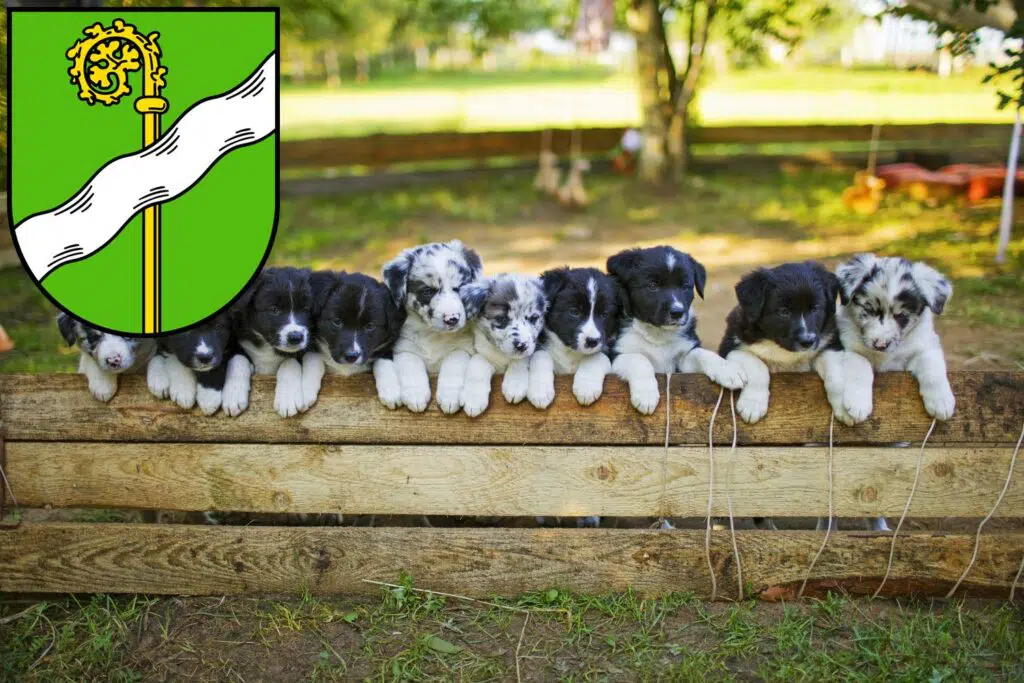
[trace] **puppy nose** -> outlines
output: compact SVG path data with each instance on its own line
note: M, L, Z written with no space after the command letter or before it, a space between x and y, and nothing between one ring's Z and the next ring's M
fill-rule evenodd
M457 314L451 314L442 316L442 321L446 327L452 328L456 326L461 320L461 316Z
M360 353L356 352L352 350L348 350L343 353L343 359L349 363L353 363L357 361L360 357Z
M517 352L521 352L525 351L528 347L527 343L520 340L513 341L513 347Z
M681 304L673 304L669 311L670 318L674 321L678 321L682 319L685 311Z
M810 348L816 343L818 338L816 334L809 332L802 332L797 336L797 341L800 346L805 349Z
M584 344L585 348L592 349L597 347L600 341L600 337L586 337L584 340Z
M297 345L302 343L305 339L305 334L301 331L291 331L287 334L286 339L287 343L291 345Z
M123 360L120 355L113 355L106 357L105 362L108 367L113 368L119 368L122 366Z
M212 351L196 351L194 355L195 360L203 365L209 363L214 359L214 355Z
M877 350L884 351L890 346L890 342L879 340L873 341L873 347Z

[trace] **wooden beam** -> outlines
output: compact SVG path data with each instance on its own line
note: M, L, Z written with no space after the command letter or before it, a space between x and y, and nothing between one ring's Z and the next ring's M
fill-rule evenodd
M675 591L691 591L701 598L711 597L703 531L261 527L214 527L171 525L26 523L0 533L0 592L93 592L204 595L311 592L315 594L374 593L380 589L362 580L394 581L402 571L409 573L420 587L478 597L518 594L553 587L585 593L604 593L632 588L643 595L661 595ZM822 533L743 531L736 534L748 596L792 598L821 542ZM943 595L968 565L974 541L973 536L914 533L899 537L887 594ZM891 536L877 533L836 532L815 566L807 595L819 595L828 589L863 594L873 591L886 568ZM967 595L1005 598L1024 552L1024 533L983 535L978 558L962 589ZM711 552L721 598L736 597L735 563L728 532L714 533Z
M606 380L604 396L592 406L580 407L571 394L571 377L557 378L555 403L547 410L538 410L526 403L509 406L499 394L500 377L495 378L489 411L475 420L464 415L444 416L433 404L425 414L413 414L404 409L389 411L378 402L372 377L326 378L318 402L307 414L283 420L273 411L273 378L258 378L254 383L249 409L238 418L202 416L197 409L187 413L170 402L153 399L142 376L122 376L119 393L106 405L89 396L82 376L68 375L0 375L0 427L9 441L80 441L388 444L660 445L665 439L664 399L654 415L642 416L629 405L627 386L615 377ZM930 444L1014 444L1024 423L1024 373L969 372L951 373L950 380L958 401L954 419L936 426ZM782 374L773 376L768 416L756 425L737 424L740 445L827 444L830 411L820 380L813 374ZM836 423L836 445L916 443L924 436L931 421L924 412L915 379L905 373L887 373L876 376L874 413L868 421L852 429ZM677 375L672 378L671 443L694 445L706 443L709 419L721 389L701 375ZM726 395L714 428L717 443L731 443L732 431Z
M708 455L706 447L671 448L667 454L659 447L456 447L12 442L8 446L7 473L16 498L25 506L125 508L192 511L208 510L295 513L404 514L531 516L643 516L704 517L708 492ZM749 448L717 450L715 515L727 516L726 493L730 493L735 517L827 515L826 448ZM927 449L911 512L918 517L983 517L991 510L1004 484L1012 449L936 448ZM900 516L912 484L919 449L879 448L836 448L834 455L834 497L837 516ZM1024 477L1015 477L996 516L1024 518Z

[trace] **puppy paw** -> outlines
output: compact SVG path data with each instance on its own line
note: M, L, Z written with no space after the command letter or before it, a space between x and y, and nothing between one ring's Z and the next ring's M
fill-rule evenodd
M402 387L401 396L401 403L405 405L410 411L418 413L426 410L431 398L431 393L429 383L425 386L415 385Z
M160 399L165 399L169 396L170 380L166 371L165 362L164 358L159 355L151 359L147 367L147 385L152 395Z
M172 375L168 394L170 399L179 406L184 409L189 410L195 405L196 399L196 385L194 379L190 382L181 377L177 382Z
M926 412L931 416L939 420L944 421L950 420L955 411L955 398L951 391L948 387L943 387L939 389L928 391L922 391L922 397Z
M293 359L289 359L278 368L274 405L276 412L282 417L291 417L298 414L301 410L304 400L302 389L302 372L300 363Z
M436 397L437 403L442 412L446 414L453 414L458 412L462 408L461 399L461 390L451 386L439 386Z
M226 386L222 396L222 406L224 413L231 417L235 417L239 415L247 409L249 400L249 393L248 388L230 384Z
M543 410L550 406L555 397L555 392L553 378L549 377L544 379L531 379L527 393L527 399L535 408Z
M577 528L599 528L601 519L600 516L588 516L577 518Z
M201 412L207 416L212 415L220 409L222 402L222 392L216 389L199 386L196 395L196 402Z
M116 376L98 375L89 378L88 383L90 393L96 399L102 402L109 402L117 392L118 386Z
M502 393L508 403L513 404L517 404L527 397L530 387L529 374L524 372L515 372L510 370L504 376L502 383Z
M749 423L755 423L762 419L767 412L769 403L769 390L748 385L741 392L736 404L737 411L743 421Z
M394 410L402 405L402 394L401 387L396 378L387 377L378 379L376 385L378 398L381 403L390 410Z
M465 413L471 417L476 417L483 413L488 407L490 392L490 387L489 383L478 382L467 380L462 392L460 402Z
M635 381L630 383L630 394L631 402L635 409L641 413L647 415L652 414L657 407L660 401L660 392L656 381L652 376L651 381Z
M584 406L592 404L599 399L603 391L604 374L577 371L574 377L573 386L573 393L579 403Z
M746 374L741 366L735 363L723 360L721 363L716 363L709 367L707 375L713 382L725 388L733 390L743 389L747 382Z
M864 422L871 414L873 407L873 399L870 387L854 386L848 385L843 395L842 406L845 412L851 420L850 424L858 424Z

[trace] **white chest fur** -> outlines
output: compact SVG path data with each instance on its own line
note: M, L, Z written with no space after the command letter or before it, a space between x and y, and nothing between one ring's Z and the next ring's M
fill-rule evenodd
M469 325L456 332L438 332L422 321L416 313L411 312L403 326L394 350L395 354L408 353L421 357L429 374L439 372L442 361L454 351L463 350L472 355L474 348L473 331Z
M323 362L328 372L332 374L343 376L350 376L371 371L371 363L356 364L346 363L337 363L329 352L321 346L316 352Z
M757 357L767 365L770 372L803 372L810 371L812 362L819 352L818 350L811 350L798 352L788 351L772 341L763 340L741 348Z
M551 356L555 374L573 374L578 368L581 362L591 354L584 354L574 350L565 345L554 332L547 330L546 342L544 348Z
M656 373L676 372L679 360L697 346L694 340L681 335L679 328L667 329L650 325L634 319L619 336L615 348L618 354L636 353L645 356L651 363Z
M259 375L274 375L286 357L276 352L274 348L268 344L258 344L244 339L240 344L253 365L255 373Z
M500 351L491 341L487 336L486 332L478 325L474 325L474 348L475 352L484 358L494 368L496 372L504 372L513 360Z

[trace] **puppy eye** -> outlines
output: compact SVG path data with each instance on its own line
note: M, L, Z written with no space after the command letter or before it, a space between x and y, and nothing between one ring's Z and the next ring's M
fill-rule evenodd
M534 314L528 318L528 322L531 324L535 324L540 321L540 316L536 314Z
M271 306L268 310L269 314L276 315L280 314L280 308L276 306Z
M658 284L653 281L649 281L646 286L649 291L656 291L658 288Z
M791 314L789 309L784 307L778 310L778 314L782 317L789 317Z
M422 287L421 292L428 297L432 297L436 295L438 291L436 288L430 287Z
M372 332L376 329L376 325L372 322L370 322L366 324L364 328L366 332Z
M335 325L340 327L344 327L344 322L342 318L340 317L334 317L331 322Z
M579 317L580 313L579 309L577 308L571 308L568 313L572 317Z

